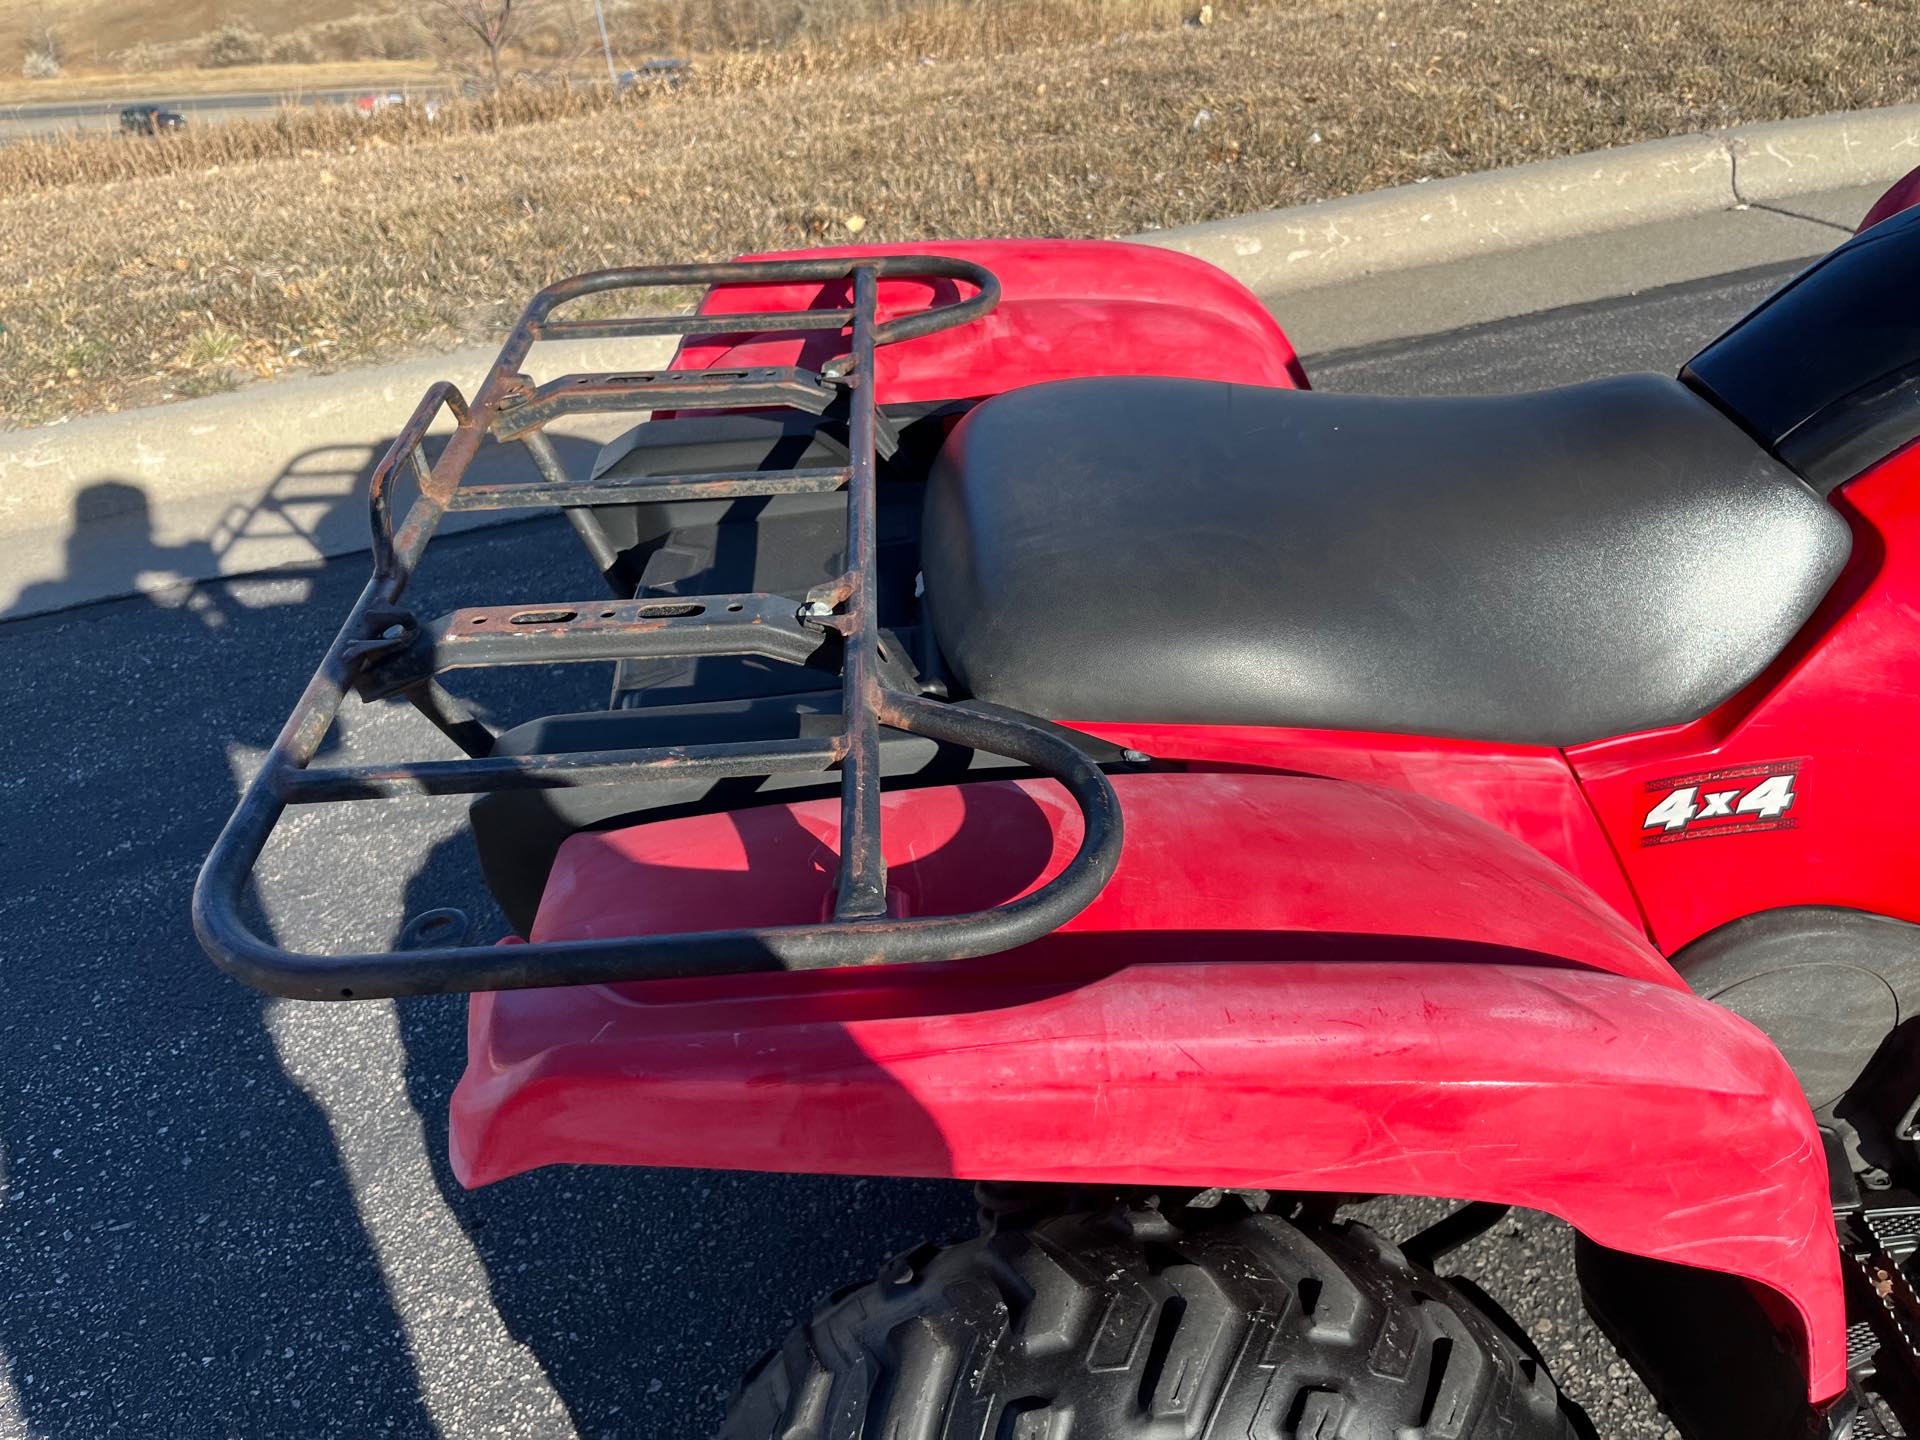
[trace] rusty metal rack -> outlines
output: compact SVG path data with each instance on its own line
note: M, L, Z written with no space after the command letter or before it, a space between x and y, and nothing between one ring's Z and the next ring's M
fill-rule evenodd
M268 993L310 999L363 998L958 958L1006 950L1050 932L1087 906L1111 876L1122 844L1119 808L1107 776L1080 751L1044 726L941 702L893 685L879 655L875 573L879 410L873 382L876 348L973 321L997 303L999 284L986 268L948 257L890 256L612 269L557 282L530 301L470 405L446 382L430 388L370 479L373 574L211 851L194 890L193 921L204 948L225 971ZM256 935L242 913L254 866L289 805L695 777L720 778L838 770L841 777L838 881L833 919L815 924L477 948L446 947L351 955L294 953ZM423 624L398 605L442 516L455 509L561 508L583 529L593 507L678 499L751 497L844 490L847 496L846 572L802 601L767 593L467 608ZM493 756L493 735L437 679L455 668L748 654L839 668L842 726L830 737L575 753ZM1077 802L1085 826L1077 855L1048 883L999 907L957 916L888 916L878 739L882 726L1011 758L1061 783ZM793 409L821 413L845 405L851 453L846 467L579 481L569 478L542 427L559 416L586 411ZM534 343L555 339L833 332L847 347L823 365L569 375L536 387L520 369ZM817 281L850 285L850 306L769 313L657 315L557 321L551 313L569 300L623 290ZM349 690L368 700L405 697L466 752L466 759L313 766ZM526 447L541 480L462 487L462 479L487 438ZM904 277L943 281L972 295L880 321L878 281ZM416 479L419 495L396 528L391 490L403 468ZM456 427L432 464L422 442L444 408Z

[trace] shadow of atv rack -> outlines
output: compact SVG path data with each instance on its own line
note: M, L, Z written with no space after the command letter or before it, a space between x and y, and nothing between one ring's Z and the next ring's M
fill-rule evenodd
M210 853L194 890L194 926L205 949L226 972L273 995L313 999L363 998L958 958L1009 949L1050 932L1090 904L1114 871L1121 845L1121 818L1112 786L1095 763L1042 725L941 703L887 683L876 619L876 478L880 420L873 379L876 348L970 322L994 308L1000 285L985 267L945 257L875 256L611 269L556 282L530 301L470 405L449 382L431 387L373 474L369 498L374 572ZM241 912L254 866L288 805L674 779L838 771L842 777L834 917L814 924L463 949L448 947L353 955L298 954L256 936ZM562 508L593 547L592 507L840 491L847 492L846 570L803 601L761 593L461 609L424 625L398 605L439 522L449 510ZM492 755L494 736L436 678L454 668L745 654L839 669L842 726L828 737L574 753ZM1051 881L1008 903L965 915L890 917L881 829L880 727L1015 759L1066 787L1085 826L1077 854ZM575 482L567 476L543 427L563 415L592 411L795 409L818 414L845 405L851 454L847 466ZM531 347L543 340L679 335L750 335L844 332L847 349L814 371L798 366L568 375L536 387L520 369ZM796 282L850 283L850 307L767 313L654 315L582 320L550 319L562 303L618 290ZM467 759L316 767L311 764L351 689L367 700L404 696L466 753ZM486 437L524 446L542 477L538 482L461 486ZM880 279L938 280L972 295L881 321L877 312ZM391 491L404 466L420 492L396 529ZM422 442L444 408L456 427L432 464Z

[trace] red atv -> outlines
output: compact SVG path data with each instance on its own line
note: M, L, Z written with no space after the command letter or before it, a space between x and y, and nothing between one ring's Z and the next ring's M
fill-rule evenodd
M1513 1205L1570 1222L1586 1301L1688 1437L1895 1435L1916 1401L1920 1184L1920 892L1909 840L1920 780L1920 209L1864 229L1668 378L1645 374L1503 398L1401 399L1311 393L1284 334L1244 288L1192 258L1124 244L1020 241L843 250L582 275L535 297L470 405L444 383L425 398L371 481L374 574L208 860L194 900L198 934L220 966L263 991L312 1000L471 991L468 1067L452 1101L453 1168L474 1186L559 1162L975 1179L984 1234L912 1252L823 1307L748 1377L726 1421L729 1436L1100 1440L1128 1437L1560 1437L1585 1431L1522 1333L1441 1260ZM467 793L481 868L516 934L477 950L428 915L388 954L296 955L256 936L241 917L251 869L288 805ZM410 614L401 596L447 511L561 508L609 587L605 597ZM611 661L611 705L494 732L440 683L452 669ZM348 693L415 704L466 758L312 764ZM671 369L531 381L520 368L539 340L684 334ZM576 411L650 411L583 476L566 473L544 426ZM1450 1197L1460 1208L1399 1246L1335 1213L1380 1194ZM689 284L707 289L694 315L554 319L566 301ZM525 446L538 479L462 484L487 440ZM458 424L431 464L422 439L443 408Z

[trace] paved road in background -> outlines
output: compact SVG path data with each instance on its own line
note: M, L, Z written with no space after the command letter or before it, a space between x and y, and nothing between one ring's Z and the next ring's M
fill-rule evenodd
M241 580L0 626L0 845L9 869L0 916L0 1436L630 1436L674 1440L711 1433L737 1374L817 1296L925 1238L968 1231L971 1201L959 1185L630 1170L549 1170L465 1194L447 1173L446 1103L462 1062L463 1003L455 999L331 1006L269 1002L216 975L187 932L186 899L200 858L365 575L358 556L300 578ZM1331 389L1463 393L1555 384L1628 369L1672 370L1786 272L1741 275L1308 362L1319 383ZM283 940L326 946L387 944L401 914L451 903L479 917L484 939L501 931L464 848L459 804L430 801L303 814L262 864L260 905ZM1579 1313L1564 1226L1532 1215L1508 1222L1456 1258L1519 1317L1609 1440L1653 1440L1667 1429L1623 1364ZM426 612L487 598L549 599L592 578L564 526L541 522L447 538L415 589ZM492 674L474 691L497 720L602 703L600 667ZM351 711L339 754L365 757L431 749L435 739L409 710ZM1386 1228L1415 1229L1422 1208L1397 1202L1370 1207Z
M133 103L156 103L182 112L191 124L211 124L230 120L269 118L286 105L345 105L380 86L280 94L234 94L174 97L159 89L153 93L108 100L87 100L41 105L0 105L0 143L79 130L117 130L120 110Z

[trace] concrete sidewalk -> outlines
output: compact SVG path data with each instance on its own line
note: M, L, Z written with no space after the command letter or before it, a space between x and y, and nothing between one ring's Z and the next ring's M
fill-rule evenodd
M294 378L204 399L117 415L89 417L0 440L0 621L128 594L166 595L199 580L314 564L323 558L368 548L367 486L372 472L427 387L450 378L469 396L496 355L492 348L471 348L374 370ZM650 339L621 345L599 342L549 344L535 351L534 377L662 364L671 355L672 340ZM548 429L570 473L585 474L602 442L630 427L640 416L571 416ZM522 448L487 445L468 474L475 483L538 479ZM500 522L518 511L450 515L441 527L446 532ZM451 429L444 415L431 434Z

